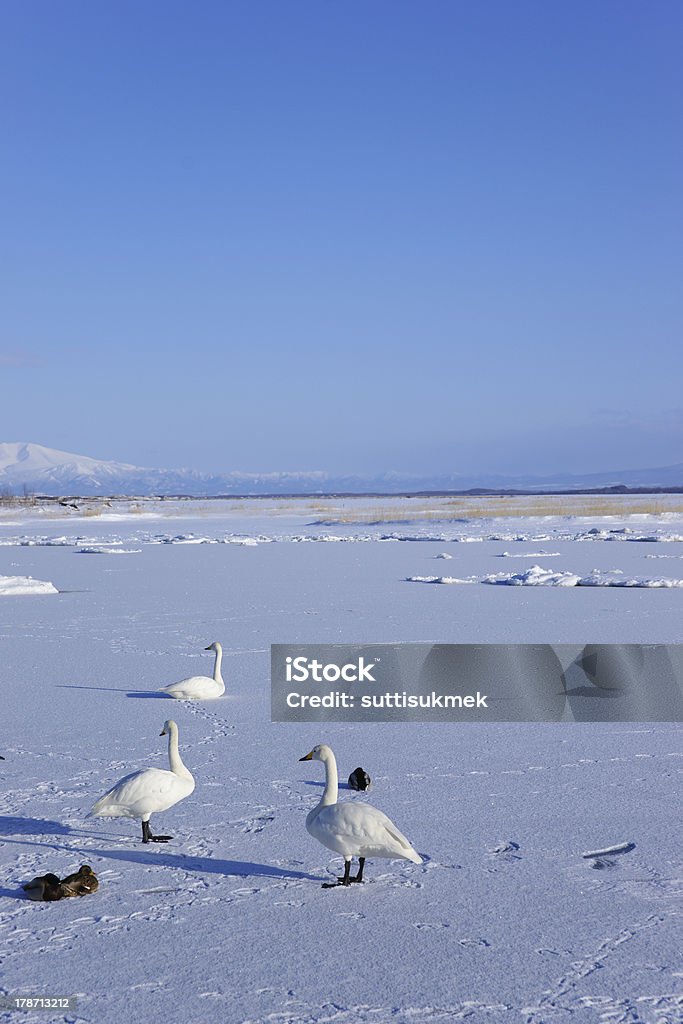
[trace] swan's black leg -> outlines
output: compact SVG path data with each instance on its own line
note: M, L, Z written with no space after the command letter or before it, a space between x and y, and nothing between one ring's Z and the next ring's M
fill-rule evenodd
M343 878L338 878L335 882L329 883L323 883L323 888L333 888L341 885L346 886L350 885L351 881L350 874L351 861L347 860L345 863L345 869Z
M166 842L172 839L174 837L165 835L156 836L151 833L149 822L142 821L142 825L143 843L156 842Z
M351 877L351 882L357 883L361 883L363 880L363 873L365 862L365 857L359 857L359 866L357 874L352 878Z

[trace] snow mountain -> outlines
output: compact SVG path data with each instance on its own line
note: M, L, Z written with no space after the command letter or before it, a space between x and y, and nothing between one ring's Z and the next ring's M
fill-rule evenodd
M131 464L100 460L31 443L0 443L0 491L16 494L26 490L36 494L89 496L100 495L180 495L203 496L220 494L265 493L299 493L321 489L327 476L323 473L224 474L220 475L203 474L189 469L171 470L140 467Z
M562 474L546 477L448 473L423 476L394 472L366 476L356 475L336 476L322 471L257 473L231 472L220 474L206 474L187 469L172 470L139 467L132 464L100 460L27 442L0 443L0 493L20 494L25 491L37 494L90 496L101 495L187 495L191 496L332 493L399 493L429 491L502 490L550 490L609 488L660 488L683 487L683 464L655 469L614 471L581 475Z

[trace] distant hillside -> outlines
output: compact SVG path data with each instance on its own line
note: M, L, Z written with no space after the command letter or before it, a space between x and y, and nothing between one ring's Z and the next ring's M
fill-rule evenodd
M99 460L30 443L0 443L0 492L58 495L182 495L198 496L252 494L385 493L480 490L509 491L552 491L613 488L662 489L683 487L683 464L655 469L613 471L581 475L559 474L547 477L447 473L422 476L392 472L370 476L353 475L337 476L323 472L279 472L255 474L236 472L205 474L190 470L174 470L143 468L130 464Z

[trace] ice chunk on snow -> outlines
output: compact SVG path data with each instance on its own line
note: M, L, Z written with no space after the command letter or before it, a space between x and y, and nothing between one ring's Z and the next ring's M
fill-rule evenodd
M142 549L129 549L121 547L104 545L91 545L78 548L76 553L89 554L125 554L140 553Z
M595 570L589 576L581 578L578 585L582 586L640 588L674 588L683 587L683 579L679 579L659 577L626 577L617 579L610 574L604 574Z
M586 852L581 855L583 859L598 858L607 855L613 855L630 852L635 849L636 843L627 841L594 851Z
M535 565L525 571L517 573L500 573L469 577L465 579L442 576L410 576L405 579L411 582L449 584L461 584L478 583L494 585L521 586L595 587L645 588L670 588L683 587L683 579L656 577L625 577L621 570L602 571L594 570L586 577L567 571L555 571Z
M523 558L529 558L533 557L536 558L559 557L561 552L538 551L540 552L527 552L515 553L504 551L497 556L500 557Z
M0 596L8 596L46 594L57 594L58 591L51 582L33 579L32 577L20 576L0 576Z
M197 536L193 534L180 534L170 537L164 537L162 542L169 544L195 545L200 544L217 543L217 540L203 536Z
M575 586L579 584L581 578L572 572L555 571L543 568L539 565L535 565L520 573L498 573L485 576L481 579L481 583L516 586Z
M407 581L412 582L428 583L449 584L465 584L478 582L477 578L473 577L465 579L443 576L411 576L406 578Z

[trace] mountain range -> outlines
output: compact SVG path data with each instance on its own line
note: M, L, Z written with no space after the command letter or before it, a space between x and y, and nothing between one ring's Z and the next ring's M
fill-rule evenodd
M391 493L480 490L507 491L550 491L615 488L644 489L683 488L683 464L651 469L611 471L579 475L521 476L446 473L423 475L389 472L377 475L334 475L322 471L257 473L230 472L219 474L208 474L186 469L171 470L139 467L131 464L99 460L27 442L0 443L0 493L20 494L26 492L44 495L112 496L187 495L194 496L340 493Z

